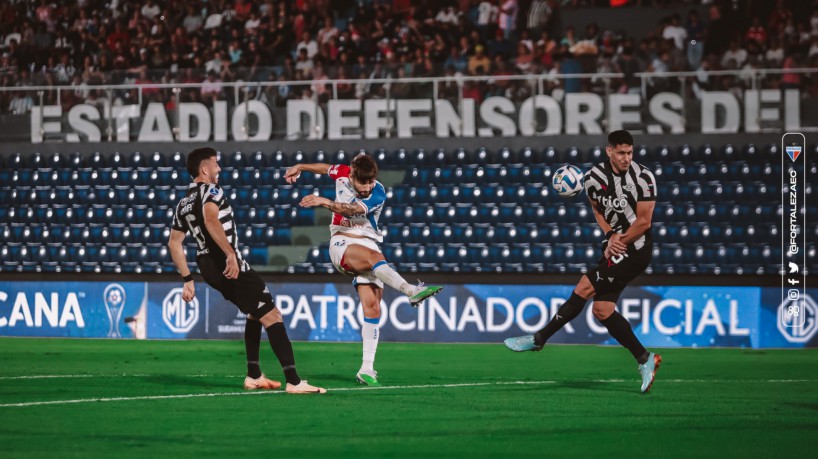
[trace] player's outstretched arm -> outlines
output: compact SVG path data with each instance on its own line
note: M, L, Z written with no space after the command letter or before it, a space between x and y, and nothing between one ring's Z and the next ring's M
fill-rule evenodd
M328 209L334 213L339 214L345 217L350 217L358 215L366 215L366 208L360 202L346 203L333 201L319 196L312 195L308 195L303 198L299 204L302 207L316 207L320 206Z
M327 174L331 165L324 163L309 163L305 164L298 164L288 169L287 170L284 177L287 183L294 183L298 178L302 172L310 172L318 174Z
M168 244L168 248L172 259L182 277L187 278L191 274L184 254L183 243L185 237L185 233L172 228ZM195 295L195 288L193 279L184 283L182 296L183 300L187 302L192 301Z

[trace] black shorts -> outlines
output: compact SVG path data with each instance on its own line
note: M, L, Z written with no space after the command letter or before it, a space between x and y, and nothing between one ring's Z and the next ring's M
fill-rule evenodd
M630 244L624 256L609 259L602 257L596 266L587 272L587 276L594 288L595 292L594 300L616 302L627 284L644 271L648 266L652 258L652 245L648 244L637 250Z
M238 279L227 279L223 273L227 264L223 259L219 260L215 257L205 255L196 258L201 275L208 284L222 294L225 299L235 304L243 313L251 315L256 319L260 319L275 308L272 296L262 278L251 267L247 271L239 272Z

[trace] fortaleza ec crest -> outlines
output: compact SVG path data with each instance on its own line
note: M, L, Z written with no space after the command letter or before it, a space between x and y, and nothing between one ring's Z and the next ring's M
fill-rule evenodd
M792 161L795 162L801 153L802 151L802 147L800 146L786 146L785 149L786 152Z

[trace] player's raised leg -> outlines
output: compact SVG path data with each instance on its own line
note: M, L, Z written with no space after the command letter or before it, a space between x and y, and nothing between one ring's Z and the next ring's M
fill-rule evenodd
M416 306L426 299L442 291L442 286L413 285L408 282L387 263L382 253L362 245L352 243L348 245L339 263L341 268L348 273L359 274L371 271L376 278L393 288L408 296L412 306Z
M546 326L534 334L509 338L504 341L505 345L510 349L517 352L530 351L537 351L541 350L547 341L551 337L568 323L579 315L587 302L587 298L593 296L594 292L593 287L587 277L583 276L568 300L564 302Z
M360 369L356 375L356 379L359 383L371 386L378 386L380 385L377 379L377 373L374 368L374 364L379 338L380 304L384 290L373 283L357 283L357 289L361 302L364 314L364 321L361 329L363 350L362 363Z

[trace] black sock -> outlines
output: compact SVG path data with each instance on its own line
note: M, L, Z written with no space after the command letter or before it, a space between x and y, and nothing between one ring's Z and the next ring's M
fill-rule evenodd
M575 293L572 293L571 297L559 308L556 315L548 322L544 328L537 332L534 336L535 343L539 346L544 345L546 341L558 331L566 324L575 318L583 309L587 301Z
M299 384L301 380L296 371L294 355L291 343L289 339L285 328L283 322L278 322L266 328L266 329L271 346L281 365L285 375L286 382L295 385Z
M262 374L259 366L260 350L259 352L262 324L258 321L248 317L246 321L244 336L245 345L247 360L247 375L254 379L259 378Z
M644 364L647 360L648 353L635 335L628 321L618 312L614 311L608 318L600 321L607 329L612 337L614 337L620 344L628 349L640 364Z

